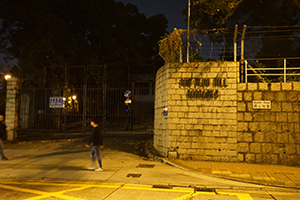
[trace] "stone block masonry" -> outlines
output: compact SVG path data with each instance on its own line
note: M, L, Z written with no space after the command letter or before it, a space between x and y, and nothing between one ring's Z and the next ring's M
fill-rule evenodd
M167 156L171 153L173 157L175 151L179 158L184 159L219 161L229 161L233 162L237 161L237 122L236 118L237 112L237 91L238 63L234 62L209 62L207 63L191 63L187 64L177 63L170 63L165 65L158 71L156 79L155 123L154 146L162 155ZM168 110L167 115L163 115L164 108Z
M252 163L280 164L285 165L300 165L300 132L299 128L300 120L299 121L300 113L299 114L300 97L299 82L294 82L292 83L274 83L270 84L266 83L249 83L239 84L237 92L239 97L237 112L239 117L237 120L238 130L238 161ZM271 102L271 108L265 109L252 107L255 100L267 101Z
M6 104L5 118L5 122L7 127L7 138L8 140L12 140L16 139L17 135L17 130L19 126L18 114L19 108L19 97L20 83L20 79L15 77L10 78L12 79L8 79L7 84Z
M300 82L282 83L239 83L239 62L202 62L200 63L167 63L157 72L156 81L154 137L154 146L163 156L167 157L207 161L222 161L290 165L300 165Z

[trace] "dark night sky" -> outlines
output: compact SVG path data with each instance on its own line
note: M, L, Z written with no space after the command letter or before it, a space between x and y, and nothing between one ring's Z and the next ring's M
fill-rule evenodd
M139 12L144 14L148 17L159 14L164 14L168 21L168 27L167 31L172 33L174 28L181 29L187 29L187 25L184 21L186 17L181 14L182 10L184 10L188 5L188 0L115 0L118 1L122 2L125 4L130 3L138 7Z
M174 28L181 29L187 29L187 26L184 20L185 20L185 16L181 14L182 10L184 10L188 5L188 0L116 0L114 1L119 1L124 3L125 4L130 3L138 7L139 12L145 14L147 18L148 17L159 14L164 14L168 21L168 26L167 31L171 33L172 31L173 33ZM3 63L2 56L0 53L0 63Z

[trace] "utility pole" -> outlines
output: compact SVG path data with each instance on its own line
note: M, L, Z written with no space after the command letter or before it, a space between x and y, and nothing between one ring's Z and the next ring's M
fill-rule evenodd
M234 40L234 62L238 61L237 60L237 39L238 25L235 25Z
M187 63L189 63L190 44L190 0L188 0L188 20L187 35Z

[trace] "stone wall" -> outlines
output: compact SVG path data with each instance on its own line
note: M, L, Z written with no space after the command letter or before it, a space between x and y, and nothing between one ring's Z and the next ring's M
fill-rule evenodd
M19 112L19 97L20 83L20 79L15 77L11 77L13 78L7 80L7 85L6 104L5 119L5 123L7 127L7 138L8 140L12 140L16 139L17 135L17 130L19 126L19 120L18 116Z
M270 84L264 83L258 83L238 84L238 103L237 107L238 135L238 160L243 162L252 163L282 164L287 165L300 165L300 111L300 82L295 82L293 83L274 83ZM270 101L270 108L257 108L252 102L256 100Z
M156 83L155 106L154 141L154 147L164 156L171 158L190 159L208 161L220 161L290 165L300 165L300 82L286 83L239 83L239 62L203 62L201 63L168 63L157 72Z
M163 156L176 157L183 159L208 160L219 161L237 161L237 97L238 68L239 62L202 62L200 63L169 63L164 66L158 71L156 79L155 122L154 146ZM167 113L162 111L168 109Z
M166 157L168 156L169 142L168 137L169 139L169 127L168 129L169 124L168 117L163 116L163 110L164 108L168 108L169 101L169 81L171 74L171 72L170 65L165 65L159 69L157 73L156 79L155 94L155 127L154 142L154 146L162 155Z

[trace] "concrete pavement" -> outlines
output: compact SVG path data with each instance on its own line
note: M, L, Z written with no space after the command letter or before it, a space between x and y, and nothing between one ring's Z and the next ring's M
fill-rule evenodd
M99 172L91 171L86 169L91 164L90 155L90 148L85 147L84 142L68 140L63 140L59 141L44 141L7 143L4 151L9 160L5 161L0 161L0 180L13 180L20 181L33 180L38 181L42 180L47 181L93 182L102 183L135 184L156 185L161 186L179 185L184 187L191 186L202 186L216 188L239 187L242 185L233 181L226 181L200 174L176 168L156 161L150 158L132 153L133 149L128 152L126 152L124 147L120 147L123 151L111 147L115 144L105 142L106 147L100 152L102 158L104 172ZM130 140L118 141L117 146L125 145L129 150L135 142ZM245 183L241 186L247 187L258 187Z
M226 179L233 180L241 181L250 183L254 183L272 186L291 187L299 189L300 187L300 167L259 164L237 163L219 162L197 161L188 160L172 159L172 160L160 157L152 148L152 144L150 141L147 146L149 156L158 161L180 168L184 170L188 170Z
M0 179L14 179L61 180L84 181L93 181L144 184L150 182L157 185L174 183L189 185L194 185L201 184L211 186L237 186L246 185L249 183L257 183L267 185L300 188L300 167L295 167L238 163L208 162L196 161L170 160L163 158L156 154L151 145L151 142L147 142L146 149L147 155L153 159L147 159L131 153L120 151L106 147L101 153L103 160L104 172L99 172L89 171L84 169L90 165L89 153L90 149L85 148L83 142L67 140L59 141L46 141L26 142L6 143L4 151L9 160L7 161L0 161ZM230 180L236 180L241 181L236 183ZM218 179L220 176L223 180ZM160 161L160 163L155 162Z

